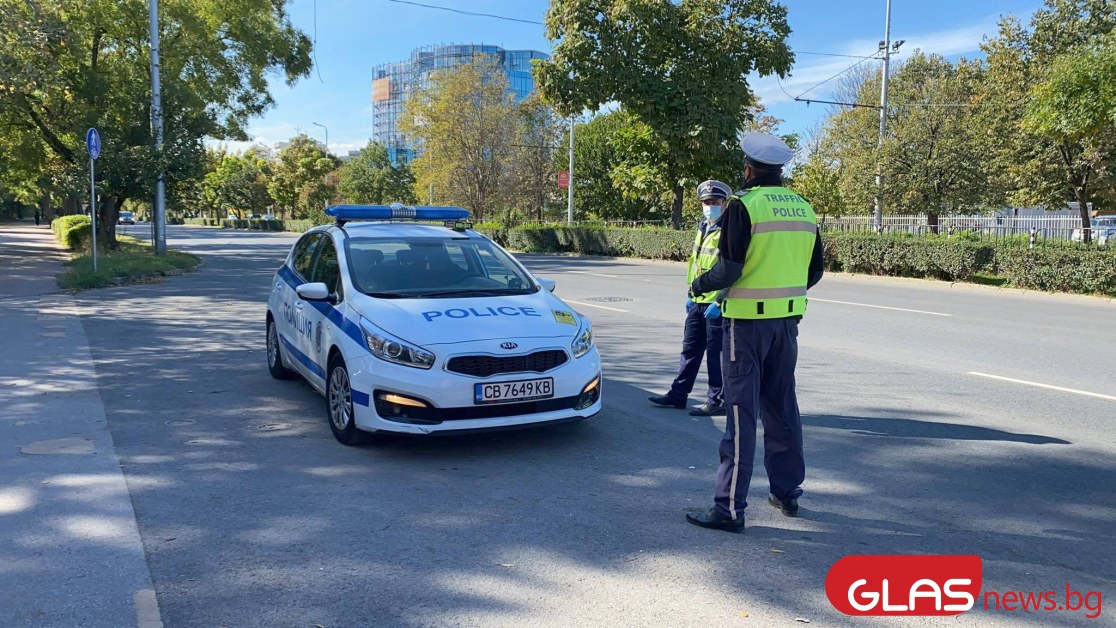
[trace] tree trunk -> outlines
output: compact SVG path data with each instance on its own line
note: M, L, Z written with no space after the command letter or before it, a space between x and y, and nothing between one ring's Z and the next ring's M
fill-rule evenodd
M119 244L116 238L116 226L119 213L119 209L124 200L110 196L103 196L101 204L98 210L97 222L98 232L100 236L99 242L103 243L105 250L115 250L119 248Z
M939 215L935 212L927 212L927 222L930 233L935 235L939 233Z
M680 185L676 184L674 188L674 197L672 211L672 227L677 230L682 228L682 213L684 193L684 188Z
M1083 235L1083 242L1089 245L1093 240L1092 236L1091 221L1089 211L1088 194L1078 186L1075 191L1075 196L1079 206L1079 211L1082 223Z

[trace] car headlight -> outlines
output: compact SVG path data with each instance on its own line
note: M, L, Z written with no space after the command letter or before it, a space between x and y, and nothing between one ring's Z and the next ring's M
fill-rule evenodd
M435 360L435 354L395 337L362 318L361 325L367 347L373 355L385 361L415 368L426 369L432 368Z
M588 319L582 318L584 325L576 338L571 345L571 349L575 358L580 358L589 352L593 347L593 336L591 323Z

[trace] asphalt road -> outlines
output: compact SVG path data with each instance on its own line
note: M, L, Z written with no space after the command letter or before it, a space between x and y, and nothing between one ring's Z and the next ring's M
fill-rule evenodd
M1116 305L1090 299L1017 294L905 282L829 277L814 291L800 337L799 394L804 417L808 472L800 519L786 519L767 505L762 463L754 475L747 534L733 535L686 525L684 512L709 506L723 421L648 406L646 395L665 391L677 365L685 291L681 264L521 255L535 274L558 280L557 294L593 318L606 369L605 410L592 421L570 426L460 437L394 438L354 450L335 443L325 422L324 402L306 383L272 381L265 367L263 322L270 277L295 237L171 226L170 245L202 255L201 271L163 283L84 293L77 298L113 440L127 480L163 620L166 626L697 625L743 626L855 624L829 606L823 590L827 568L845 554L974 553L984 558L984 591L1094 591L1116 596ZM1091 621L1080 611L1031 613L983 610L959 618L864 622L880 625L1111 625L1112 609Z

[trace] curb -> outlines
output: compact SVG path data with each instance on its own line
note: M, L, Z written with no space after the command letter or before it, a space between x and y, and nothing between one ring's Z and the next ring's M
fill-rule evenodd
M1049 292L1033 289L992 286L973 283L937 280L930 279L876 275L827 271L825 276L830 277L887 283L922 285L929 287L942 287L979 292L995 292L1006 295L1019 296L1034 296L1065 299L1086 300L1093 303L1103 303L1116 304L1116 297L1071 293Z

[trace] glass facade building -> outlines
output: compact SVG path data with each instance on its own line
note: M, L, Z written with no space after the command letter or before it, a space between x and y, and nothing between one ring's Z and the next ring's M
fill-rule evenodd
M377 65L372 72L373 139L386 147L392 162L409 162L417 155L416 146L405 137L398 128L405 104L412 95L425 84L433 72L469 63L478 57L491 56L505 71L511 90L519 101L525 98L534 90L534 81L531 71L532 59L549 59L546 53L529 50L506 50L498 46L481 44L429 46L415 49L406 61Z

